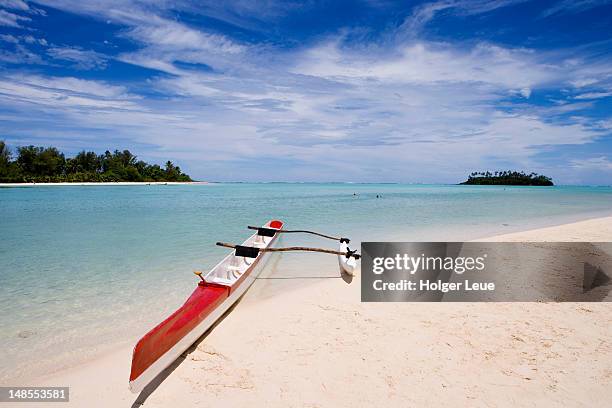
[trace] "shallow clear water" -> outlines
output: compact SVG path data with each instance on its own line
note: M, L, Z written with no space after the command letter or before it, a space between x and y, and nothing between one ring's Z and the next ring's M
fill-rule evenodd
M461 240L483 235L558 223L612 212L612 187L511 187L348 184L216 184L212 185L0 188L0 362L0 384L21 376L34 375L69 364L123 342L131 343L186 299L196 281L191 271L212 267L227 251L214 245L216 241L240 242L249 235L246 225L263 223L272 218L284 219L288 228L306 228L350 236L356 242L367 240ZM286 255L274 262L275 274L300 274L300 262L311 262L323 276L337 273L335 259L322 255ZM299 243L329 246L334 244L307 237L291 235L283 238L285 244Z

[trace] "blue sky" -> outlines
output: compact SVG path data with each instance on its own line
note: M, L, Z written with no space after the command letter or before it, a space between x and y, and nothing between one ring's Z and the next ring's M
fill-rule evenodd
M471 171L519 169L544 173L562 184L610 184L612 169L612 1L582 0L541 1L495 0L419 2L367 1L183 1L68 0L44 1L0 0L0 136L11 145L53 145L70 154L83 150L130 149L142 159L153 162L174 161L195 178L209 180L459 182Z

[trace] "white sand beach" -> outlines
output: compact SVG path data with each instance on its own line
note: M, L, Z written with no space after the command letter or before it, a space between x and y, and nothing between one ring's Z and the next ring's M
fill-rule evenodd
M563 407L605 407L612 401L612 303L361 303L359 275L349 284L342 279L321 279L289 292L282 291L283 280L260 280L222 321L176 364L163 382L137 396L128 390L131 349L127 347L82 365L46 378L31 380L32 385L70 386L71 407L168 407L214 406L233 407L256 406L289 407L395 407L418 406L445 407L499 407L532 406ZM609 241L612 236L612 217L608 217L489 238L495 241ZM25 402L14 406L25 407Z

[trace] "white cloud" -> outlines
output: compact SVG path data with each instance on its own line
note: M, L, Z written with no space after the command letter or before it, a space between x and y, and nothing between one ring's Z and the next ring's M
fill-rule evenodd
M525 98L529 98L531 94L531 89L529 87L525 87L525 88L520 89L519 93Z
M596 157L571 161L571 167L578 169L597 170L608 171L612 171L612 163L606 156L600 156Z
M571 85L577 88L580 88L594 84L598 82L598 80L594 78L581 78L577 79L568 81Z
M29 10L29 7L27 3L21 0L0 0L0 7L25 11Z
M5 10L0 10L0 26L7 26L17 28L21 28L20 21L29 21L30 18L9 12Z
M107 57L92 50L85 50L79 47L59 47L53 46L47 49L47 54L57 60L61 60L71 62L75 68L84 70L99 69L105 69L107 62Z
M94 18L123 25L129 28L123 32L124 36L136 41L161 53L173 52L175 54L182 52L207 52L217 54L235 54L243 51L245 47L218 33L208 32L191 27L176 20L163 17L164 9L171 8L166 1L153 1L145 3L121 0L95 1L56 0L52 1L41 0L41 3L70 12L75 12L88 15ZM193 12L198 12L197 5L186 2L175 5ZM211 3L216 8L220 8L215 1Z
M117 57L120 61L162 71L176 75L180 75L183 70L175 65L176 61L194 64L203 64L220 69L230 66L249 49L245 46L237 43L222 35L207 33L186 26L181 24L163 19L150 19L147 23L137 25L123 33L124 36L140 43L143 47L135 51L121 54Z
M527 0L443 0L422 4L415 7L412 14L405 19L399 30L401 34L412 36L418 35L425 25L435 18L437 14L444 12L452 13L460 15L473 15L486 13L498 9L514 5L525 2Z
M135 27L127 32L127 36L151 46L170 48L176 51L192 50L234 54L243 51L244 47L237 44L223 36L204 33L198 30L192 29L182 24L170 21L156 19L153 24L141 25Z
M204 16L228 23L234 26L257 31L274 30L270 23L297 9L308 9L314 3L309 1L302 2L278 0L265 0L261 1L243 0L237 0L229 2L214 0L185 0L170 2L163 0L136 1L124 0L91 0L87 1L73 0L36 0L40 4L74 13L83 14L102 20L106 20L130 26L142 25L162 16L174 15L178 12L184 12L199 16Z
M133 101L135 97L127 93L125 88L108 84L98 81L85 80L69 77L47 77L28 75L13 75L0 79L0 99L7 103L15 103L35 109L54 109L58 111L65 109L90 107L97 109L103 108L114 109L133 109L137 106Z
M458 50L454 45L423 42L416 42L402 46L386 55L384 50L363 49L342 49L338 41L330 41L320 46L307 50L293 70L297 73L335 79L368 78L382 81L407 83L465 82L482 83L509 89L524 89L558 80L560 73L555 67L539 62L529 50L509 49L489 44L482 43L468 50Z
M19 36L15 36L8 34L0 34L0 40L8 43L17 44L21 42L28 44L38 44L43 46L47 46L47 41L43 38L37 38L31 35Z
M413 12L403 23L400 28L400 30L410 35L417 35L425 25L434 18L437 13L452 8L454 3L453 1L441 1L439 2L428 3L415 7Z
M126 26L117 35L133 41L141 48L114 56L117 60L127 63L178 75L183 71L175 65L176 61L194 64L204 64L215 68L224 69L232 64L232 59L248 51L249 47L218 33L195 28L176 20L167 17L167 11L173 7L197 13L203 8L209 11L223 9L216 3L206 4L178 3L172 7L163 1L154 1L145 3L120 0L80 2L72 0L41 1L41 3L70 12L84 14L100 20ZM103 68L107 58L100 54L73 47L57 47L48 51L53 57L77 62L79 68L90 69L95 67ZM246 10L247 4L240 6Z
M549 17L558 14L572 13L576 13L584 11L612 3L612 0L562 0L542 12L542 17Z
M607 97L612 96L612 92L589 92L587 93L580 94L576 96L575 95L575 99L598 99Z
M47 46L48 45L46 40L43 38L37 38L31 35L27 35L22 37L23 41L29 44L38 44L43 46Z
M608 118L610 119L598 121L594 123L594 126L602 130L605 130L612 131L612 118Z
M0 39L5 42L16 44L19 43L19 39L16 37L12 35L8 34L2 34L1 36L0 34Z
M47 45L46 40L29 35L21 36L16 36L8 34L2 34L0 37L0 41L5 42L4 46L0 48L0 61L12 64L45 64L45 62L38 53L31 51L28 47L28 45L36 44L44 46Z
M1 61L13 64L44 64L44 62L38 54L31 51L21 44L18 43L14 45L14 48L11 52L7 49L0 49L0 61Z

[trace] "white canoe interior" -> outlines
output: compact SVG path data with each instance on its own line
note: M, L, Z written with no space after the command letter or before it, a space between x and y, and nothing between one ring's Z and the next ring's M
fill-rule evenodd
M205 281L209 283L215 283L228 286L232 286L248 269L256 260L256 258L250 258L235 255L235 250L227 256L219 263L207 274L204 277ZM274 238L272 237L266 237L255 234L244 241L243 246L250 246L260 248L266 248Z

